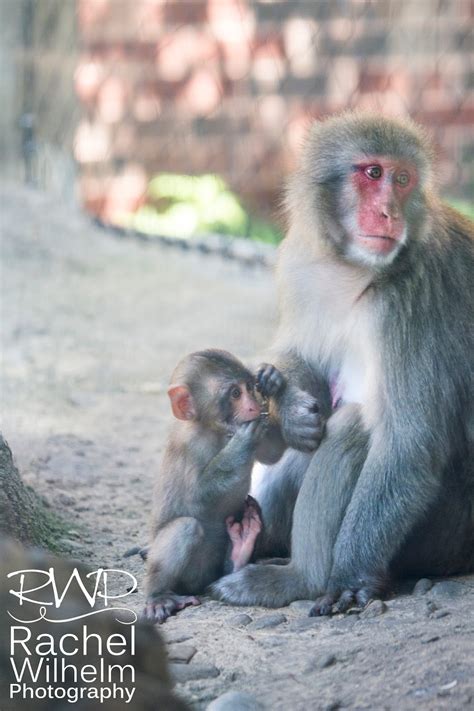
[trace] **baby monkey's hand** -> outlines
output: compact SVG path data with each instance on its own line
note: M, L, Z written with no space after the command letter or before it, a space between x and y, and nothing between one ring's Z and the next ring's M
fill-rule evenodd
M285 387L287 382L285 376L272 364L263 363L258 367L256 375L256 389L265 398L278 396L282 392Z

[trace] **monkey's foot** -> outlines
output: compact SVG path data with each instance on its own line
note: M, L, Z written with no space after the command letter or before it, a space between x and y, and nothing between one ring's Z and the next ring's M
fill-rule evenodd
M260 514L260 507L256 500L249 495L246 499L243 517L241 522L236 522L232 516L226 519L227 530L232 543L231 559L233 564L233 573L244 567L250 560L254 549L257 538L262 529L262 522Z
M334 614L338 614L346 612L351 607L355 606L363 608L372 600L380 598L380 592L369 588L362 588L356 591L348 589L339 593L327 594L316 599L314 606L310 610L309 616L326 616Z
M188 606L193 605L201 605L200 600L194 596L183 596L171 592L167 593L160 593L156 595L152 595L146 602L144 613L145 618L153 622L161 624L169 617Z

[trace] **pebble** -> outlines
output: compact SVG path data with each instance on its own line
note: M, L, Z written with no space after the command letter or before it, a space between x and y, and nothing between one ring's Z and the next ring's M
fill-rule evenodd
M173 662L177 662L186 664L190 661L197 651L197 649L191 645L183 644L169 644L167 647L167 652L169 660Z
M252 617L245 613L237 613L227 620L227 624L230 626L245 626L249 625L252 621Z
M450 615L450 612L447 610L439 610L435 612L433 616L436 619L440 619Z
M176 683L184 683L191 680L213 678L219 676L220 670L216 667L212 665L198 665L192 664L188 665L180 663L171 663L169 666L169 671L172 678Z
M381 615L385 613L388 609L386 604L381 600L374 600L370 602L360 615L360 619L368 619L376 617Z
M309 673L319 669L320 670L327 668L333 665L337 662L336 655L329 653L323 655L315 660L311 660L305 668L304 671L305 673Z
M314 601L310 600L297 600L289 604L290 609L301 612L309 614L310 611L314 605Z
M79 542L66 538L63 538L59 539L58 544L60 548L66 548L72 550L80 550L83 548L83 544Z
M431 590L431 595L439 597L458 597L462 596L467 595L469 591L469 587L459 582L454 581L450 580L446 580L434 584Z
M422 644L426 644L434 642L439 640L441 638L437 635L432 635L422 639L421 642Z
M259 642L263 647L270 648L278 647L282 646L287 643L282 637L274 636L267 636L269 637L264 637L259 640Z
M265 707L252 695L245 692L233 691L229 691L212 701L207 708L207 711L263 711Z
M354 615L350 617L341 616L336 618L331 619L331 626L341 632L344 630L352 630L358 621L360 616Z
M425 578L421 578L423 579L418 580L413 589L412 595L420 596L425 594L432 589L433 585L432 580Z
M184 633L175 635L169 635L171 636L166 635L166 631L165 629L166 644L170 645L172 644L176 644L182 642L188 641L188 640L192 639L193 635Z
M258 630L270 628L273 628L287 621L287 619L285 615L281 613L266 615L262 617L248 625L248 630Z
M432 614L438 610L438 606L432 601L430 600L426 602L426 609L427 615L431 615Z
M57 498L58 503L64 506L72 506L76 504L77 503L75 498L66 494L62 493L60 493Z
M309 629L312 629L323 622L324 618L320 617L304 617L292 621L287 628L289 632L303 632Z

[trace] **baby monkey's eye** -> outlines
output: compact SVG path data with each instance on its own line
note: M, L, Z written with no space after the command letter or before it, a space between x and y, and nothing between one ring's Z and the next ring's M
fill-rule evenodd
M239 387L237 386L236 386L231 389L231 397L234 399L239 399L241 395L241 391Z
M369 178L373 180L377 180L381 178L382 174L382 170L381 166L377 165L373 165L366 168L365 173Z
M253 394L255 389L255 384L251 381L250 381L246 383L246 387L247 391L251 394Z

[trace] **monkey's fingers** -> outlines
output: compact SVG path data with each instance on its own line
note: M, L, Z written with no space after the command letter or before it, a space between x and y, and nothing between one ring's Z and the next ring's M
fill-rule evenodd
M242 530L242 523L238 522L227 523L226 519L226 524L227 532L231 541L233 544L238 542L241 540Z
M181 610L188 606L197 606L201 604L200 599L195 596L177 596L176 604L177 610Z
M365 607L371 602L376 599L380 599L380 597L383 597L383 594L379 591L366 587L361 589L356 592L356 598L357 604L361 607Z
M333 594L327 594L318 598L317 598L314 604L309 613L309 617L325 616L329 616L332 612L332 608L337 598L337 596Z
M270 364L262 364L257 371L256 381L257 385L256 384L257 389L263 396L268 397L275 395L281 390L286 381L281 372L274 366Z
M291 439L288 443L296 449L309 452L314 451L320 444L322 437L322 432L311 427L307 427L303 428L299 428L291 433Z
M334 614L344 613L351 607L355 604L356 600L356 594L351 590L346 590L342 592L337 601L334 605L332 610Z
M251 440L254 444L258 443L268 429L268 417L264 416L256 419L251 422L250 430L250 434Z

